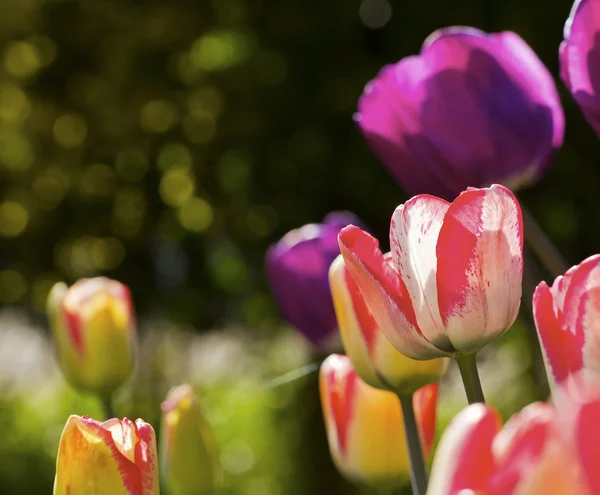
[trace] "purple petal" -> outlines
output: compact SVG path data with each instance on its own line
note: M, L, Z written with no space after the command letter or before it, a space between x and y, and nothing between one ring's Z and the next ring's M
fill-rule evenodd
M327 340L338 328L329 286L328 275L329 268L334 259L340 254L337 238L339 231L348 224L356 222L360 223L356 217L348 212L333 212L326 217L323 224L309 224L288 233L280 241L269 248L266 255L266 265L269 281L274 295L286 320L295 327L309 340L317 346L325 344Z
M372 148L390 170L398 182L411 194L426 192L451 199L468 186L486 186L492 183L505 183L514 187L532 182L538 178L546 167L554 150L562 144L564 132L564 118L555 85L548 71L522 39L513 33L487 34L472 28L449 28L433 33L425 42L420 56L407 57L393 66L386 67L367 87L360 100L356 120Z
M575 2L565 26L565 42L561 49L561 73L566 84L591 126L600 134L600 2L588 0L581 0Z

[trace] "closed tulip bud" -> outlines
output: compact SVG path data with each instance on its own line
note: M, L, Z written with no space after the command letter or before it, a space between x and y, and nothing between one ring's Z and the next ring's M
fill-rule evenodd
M341 229L347 225L359 222L355 216L346 212L336 212L328 215L321 224L310 224L289 232L268 250L265 259L268 277L272 290L285 318L315 346L325 346L336 333L337 325L328 279L328 272L330 265L339 253L337 237Z
M438 382L447 367L447 359L434 359L426 361L417 361L404 356L390 344L369 309L359 289L347 268L342 255L339 255L331 265L329 275L330 284L339 328L346 353L350 359L355 370L366 383L377 388L390 390L400 395L407 395L428 384ZM384 257L389 263L393 263L389 254Z
M76 387L108 398L130 375L134 366L134 349L136 341L135 318L128 288L116 281L101 277L80 280L68 288L63 282L55 285L48 298L48 314L58 356L64 375Z
M127 419L119 420L114 418L101 423L88 417L81 417L73 415L68 420L62 434L58 451L53 495L159 495L159 485L155 435L152 426L139 419L134 422Z
M205 418L202 409L189 385L181 385L171 390L162 405L162 417L160 450L161 482L167 495L206 495L213 494L221 479L221 467L215 439L211 427Z
M550 288L545 282L540 283L533 294L534 318L549 374L560 384L582 371L593 377L600 378L600 255L595 255L585 260L579 265L573 267L562 276L558 276Z
M600 61L600 54L598 48L598 36L600 32L600 6L598 0L576 0L566 23L564 31L564 40L560 47L560 61L561 77L586 118L597 134L600 134L600 82L597 76L597 68Z
M386 67L367 85L359 102L356 120L371 147L395 178L410 195L428 193L450 200L469 186L484 187L493 183L500 183L515 189L535 182L543 176L556 149L561 147L564 136L564 116L555 84L550 73L528 45L517 34L510 32L488 34L473 28L453 27L436 31L426 39L419 55L406 57L395 64ZM577 59L585 60L585 54Z
M403 424L402 411L398 398L391 392L376 389L363 382L353 369L350 360L344 355L331 355L322 364L320 374L320 392L330 451L338 470L349 479L357 483L377 487L397 487L410 481L410 464ZM437 399L437 383L421 389L415 394L413 402L422 442L423 449L426 456L430 453L433 442L435 429L435 414Z
M393 264L389 263L380 251L377 240L355 226L346 227L339 234L340 249L346 264L379 326L393 346L403 354L414 359L429 359L442 356L459 356L474 353L507 330L515 320L520 306L523 265L523 225L520 207L514 195L503 186L494 185L484 189L469 188L451 203L429 195L418 195L396 209L390 225L390 241Z

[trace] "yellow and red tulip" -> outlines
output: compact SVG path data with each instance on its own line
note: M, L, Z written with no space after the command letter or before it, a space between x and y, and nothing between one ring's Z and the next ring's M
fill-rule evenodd
M544 353L548 372L558 384L583 370L588 373L600 378L600 255L595 255L585 260L580 264L571 268L562 276L558 276L550 288L545 282L540 283L534 292L533 301L535 322Z
M429 359L442 356L457 356L474 353L508 329L516 318L520 306L523 265L523 225L520 207L514 195L506 187L494 185L484 189L469 188L451 203L431 195L418 195L396 209L391 220L390 241L393 264L388 263L379 248L378 241L357 227L349 226L340 231L339 240L342 255L378 324L392 345L405 355L414 359Z
M160 451L161 483L167 495L207 495L212 494L220 482L221 476L221 469L217 446L211 427L205 417L201 407L189 385L181 385L171 390L162 405L162 417Z
M67 421L60 440L56 468L56 474L53 495L159 495L159 485L155 434L151 426L139 419L134 422L127 419L119 420L114 418L101 423L88 417L81 417L73 415Z
M105 278L81 279L69 288L63 283L56 284L50 293L47 304L49 317L58 356L64 375L75 387L107 397L130 376L134 366L134 349L136 340L135 317L128 288L119 282Z
M446 369L447 359L443 358L424 361L419 361L406 357L390 344L368 307L359 288L350 274L343 258L340 254L332 264L329 271L329 280L339 327L344 348L355 370L364 381L373 387L391 390L399 394L411 394L421 387L438 381ZM391 255L385 255L386 260L392 264Z
M355 482L372 486L397 486L410 480L410 464L400 404L397 396L390 392L374 388L363 382L354 370L348 357L341 355L331 355L322 364L320 374L320 392L330 451L333 459L340 472L349 479ZM430 454L435 430L435 413L437 401L437 383L418 390L413 401L425 455Z

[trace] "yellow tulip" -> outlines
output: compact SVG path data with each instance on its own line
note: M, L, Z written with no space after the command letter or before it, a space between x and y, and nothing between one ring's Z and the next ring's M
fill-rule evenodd
M403 355L390 344L369 309L357 285L354 281L341 255L340 254L332 264L329 271L329 280L339 327L344 348L355 370L363 380L373 387L391 390L398 394L407 395L428 384L437 382L446 370L448 359L444 358L421 361L414 360Z
M135 328L135 318L128 288L119 282L105 278L81 279L69 288L63 283L56 284L51 291L47 303L48 314L59 360L65 377L76 387L108 398L130 375L134 366Z
M347 356L331 355L322 364L320 374L320 389L322 406L331 455L339 471L349 479L357 483L377 487L396 487L410 480L410 464L403 422L402 411L398 397L391 392L377 389L372 387L359 378ZM413 402L425 456L430 453L434 438L437 397L437 383L425 387L416 392Z
M57 460L53 495L158 495L159 491L155 433L151 426L139 419L134 422L127 419L111 419L103 423L90 418L72 415L68 420L61 436Z
M171 390L162 405L163 412L161 430L160 455L161 475L162 485L168 495L206 495L213 494L221 479L221 468L215 439L211 428L205 417L201 407L189 385L181 385Z

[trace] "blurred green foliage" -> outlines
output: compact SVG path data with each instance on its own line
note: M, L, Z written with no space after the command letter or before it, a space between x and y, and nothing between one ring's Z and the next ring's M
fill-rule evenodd
M265 283L262 260L267 246L287 231L302 224L319 220L331 209L349 209L361 216L372 232L385 240L391 210L406 197L370 152L351 121L358 95L383 64L417 52L423 39L436 28L453 24L472 25L488 31L510 29L522 35L557 75L557 49L571 4L570 0L469 0L390 3L386 0L204 0L93 0L3 0L0 6L0 305L16 304L40 315L48 290L55 281L105 274L131 286L139 313L200 329L235 324L252 329L251 340L279 334L278 317ZM216 427L231 478L226 493L273 494L339 493L349 488L334 473L325 447L314 377L265 394L260 387L271 373L284 370L259 364L281 349L265 343L267 351L248 346L244 352L257 354L247 368L225 380L201 386L209 409L216 410ZM586 227L595 224L600 173L600 144L559 82L567 115L567 141L546 179L521 197L573 264L600 249L600 229ZM42 402L0 391L0 492L4 495L50 492L54 451L61 425L69 413L101 414L93 400L56 388ZM157 422L158 404L164 391L154 385L179 357L168 354L163 341L142 369L146 378L128 389L119 410ZM539 394L530 380L515 388L514 384L532 371L531 351L522 329L508 337L499 355L525 365L504 383L502 411L505 415ZM165 385L199 378L200 372L162 379ZM443 425L455 409L442 410Z

